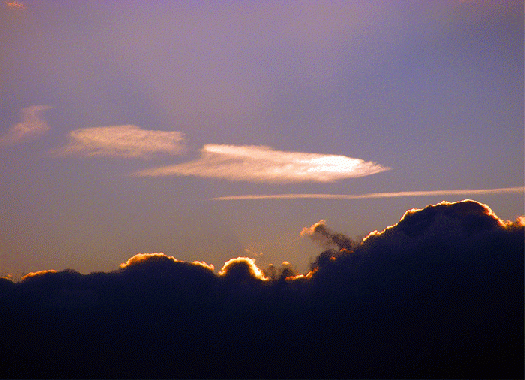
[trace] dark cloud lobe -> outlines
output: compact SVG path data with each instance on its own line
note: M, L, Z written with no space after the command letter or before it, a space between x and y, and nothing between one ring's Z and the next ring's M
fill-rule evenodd
M317 259L320 264L307 275L297 275L286 261L279 269L272 266L262 272L251 258L230 259L216 275L206 263L179 261L163 254L137 254L113 272L84 275L74 271L43 271L27 276L19 283L0 278L0 345L1 355L0 376L6 378L124 378L456 378L523 378L524 341L523 326L523 291L524 217L513 223L501 220L486 205L468 200L462 202L442 203L408 211L397 224L372 233L360 244L348 243L347 238L328 230L324 223L314 225L310 235L320 239L326 249Z

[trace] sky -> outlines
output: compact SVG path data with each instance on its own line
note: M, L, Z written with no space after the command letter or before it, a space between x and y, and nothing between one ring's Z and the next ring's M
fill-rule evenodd
M184 261L204 261L218 269L231 258L248 255L261 267L286 261L299 271L306 271L320 249L300 231L322 219L330 229L356 238L397 223L407 209L468 198L487 204L500 219L513 220L524 213L523 1L428 1L279 2L3 1L0 7L0 273L17 276L37 270L71 268L83 273L112 270L136 254L160 252Z

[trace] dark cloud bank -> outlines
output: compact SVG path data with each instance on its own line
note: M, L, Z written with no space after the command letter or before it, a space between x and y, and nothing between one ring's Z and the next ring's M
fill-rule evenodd
M310 275L296 277L290 268L270 268L265 272L271 279L266 281L248 259L233 260L218 274L198 263L179 262L163 255L138 256L113 272L82 275L74 271L40 273L17 283L2 279L0 283L0 378L135 378L139 377L226 378L407 378L523 378L524 364L524 260L524 223L507 223L500 220L486 206L473 201L455 202L407 212L400 222L380 233L373 233L360 245L339 234L334 234L321 223L311 231L334 244L319 256Z

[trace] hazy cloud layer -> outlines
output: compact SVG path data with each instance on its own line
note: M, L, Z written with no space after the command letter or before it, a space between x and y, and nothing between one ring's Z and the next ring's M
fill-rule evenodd
M49 130L49 127L42 115L43 112L53 107L45 105L35 105L22 109L22 121L14 125L2 136L0 136L0 145L12 145L29 140L30 139L35 138L43 134Z
M172 175L223 178L235 181L272 182L300 182L305 181L330 182L346 178L364 176L381 172L389 169L378 164L344 156L321 154L278 151L266 146L243 146L212 144L206 144L202 150L200 159L182 164L151 169L139 172L138 176L167 176Z
M83 275L72 270L34 272L17 283L0 278L0 348L3 354L0 376L4 378L130 378L523 378L524 339L523 282L524 228L523 217L516 222L506 222L497 217L488 206L471 200L453 203L445 202L407 211L397 224L369 235L363 242L348 249L328 250L319 255L308 275L296 275L286 261L278 274L273 266L262 272L251 258L240 257L228 261L218 274L201 262L184 262L160 253L147 253L135 255L114 272ZM304 235L320 237L323 244L338 245L333 236L347 237L332 232L321 221L302 231Z
M473 190L469 189L459 190L445 190L423 191L413 191L386 193L371 193L358 195L344 194L287 194L265 195L251 195L229 196L225 196L213 198L215 200L251 200L274 199L346 199L350 200L355 199L385 198L394 197L409 197L432 196L465 195L496 194L515 193L525 193L525 187L511 187L509 188L485 189L477 189Z
M140 158L150 158L156 154L165 154L176 155L181 154L184 150L184 133L176 131L157 131L145 130L133 125L123 125L119 126L109 126L80 129L69 132L69 144L56 152L60 154L77 154L85 156L106 156Z

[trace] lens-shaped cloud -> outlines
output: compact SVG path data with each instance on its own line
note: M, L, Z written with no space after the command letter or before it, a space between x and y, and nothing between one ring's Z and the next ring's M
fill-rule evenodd
M69 136L70 140L68 145L57 151L58 154L79 154L85 156L109 156L135 158L150 158L156 154L167 154L174 155L181 154L184 150L184 133L176 131L158 131L144 130L139 127L132 125L122 125L120 126L108 126L79 129L70 132Z
M236 181L269 182L300 182L305 181L330 182L346 178L364 176L381 172L389 169L378 164L345 156L309 153L278 151L266 146L243 146L212 144L206 144L202 150L200 159L181 164L150 169L136 173L140 176L150 176L154 177L174 175L181 176L192 176L220 178Z
M0 137L0 145L13 145L39 136L50 130L48 125L41 115L42 112L51 108L51 106L43 105L35 105L22 109L22 120L10 128L5 135Z

